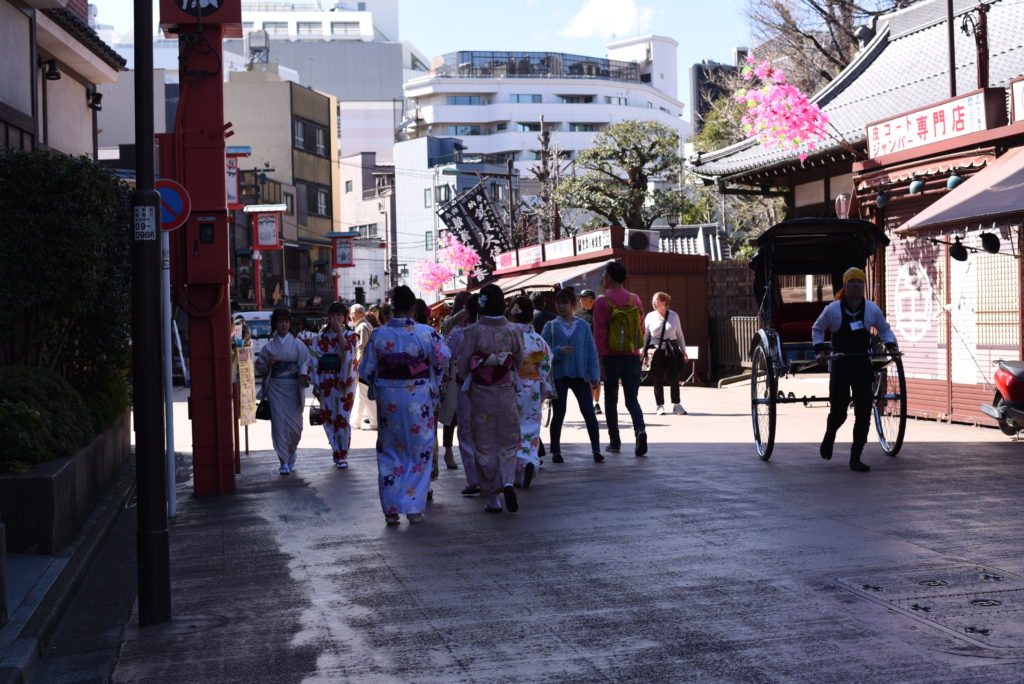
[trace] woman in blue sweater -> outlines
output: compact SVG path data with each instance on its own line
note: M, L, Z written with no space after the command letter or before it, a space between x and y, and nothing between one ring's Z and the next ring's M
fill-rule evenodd
M560 453L560 434L565 415L568 392L572 391L576 398L585 421L590 439L594 461L599 463L604 460L599 447L599 428L592 401L592 388L598 385L600 377L596 345L589 325L574 316L577 305L577 299L573 289L561 289L556 296L557 318L546 323L541 334L552 350L554 358L552 373L556 390L550 433L550 448L553 463L565 462Z

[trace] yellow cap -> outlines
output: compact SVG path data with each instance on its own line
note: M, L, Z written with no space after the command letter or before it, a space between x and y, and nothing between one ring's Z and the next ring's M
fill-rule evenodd
M850 267L843 275L843 282L844 284L851 280L857 280L866 281L866 277L864 272L862 269L855 267Z

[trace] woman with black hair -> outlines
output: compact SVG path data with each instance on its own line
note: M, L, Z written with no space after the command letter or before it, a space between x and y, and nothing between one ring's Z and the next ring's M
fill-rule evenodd
M260 350L255 362L256 372L265 375L260 398L267 398L270 404L271 416L272 441L280 463L279 473L286 476L295 468L296 451L302 432L302 418L304 403L304 388L309 384L308 379L310 360L308 348L290 332L291 316L286 308L277 308L271 316L271 326L274 331L270 341Z
M502 511L500 495L504 495L504 506L510 512L517 512L519 505L513 485L520 442L520 431L516 392L516 378L523 359L523 341L521 332L504 318L505 304L502 289L493 283L481 289L479 299L483 314L476 324L466 329L459 355L458 372L466 379L463 387L468 393L472 410L469 423L481 493L488 497L487 512L498 513Z
M430 328L411 319L415 306L415 296L409 287L400 286L395 289L392 301L394 316L387 324L375 330L363 354L359 369L360 380L370 386L370 396L377 401L378 425L377 455L380 497L386 523L390 525L399 524L399 514L405 514L411 524L423 522L430 482L431 464L435 441L436 408L449 356L448 350L441 338Z
M351 438L350 414L355 398L354 360L356 339L355 334L347 329L348 309L344 303L335 301L328 308L328 322L319 335L314 338L310 347L310 353L313 360L313 391L321 406L321 421L332 448L333 461L338 469L348 468L347 456Z
M516 482L524 488L529 488L540 466L539 450L542 421L542 401L555 394L552 376L552 353L549 346L533 327L533 305L529 297L521 296L514 299L508 314L509 320L520 329L523 335L524 357L519 373L520 385L517 392L517 403L520 421L520 446L517 457Z

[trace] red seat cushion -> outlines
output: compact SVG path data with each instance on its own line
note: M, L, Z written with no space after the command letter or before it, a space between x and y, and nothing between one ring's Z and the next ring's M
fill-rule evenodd
M796 302L781 305L772 311L772 326L779 334L782 342L811 342L811 330L814 322L828 303L824 302Z

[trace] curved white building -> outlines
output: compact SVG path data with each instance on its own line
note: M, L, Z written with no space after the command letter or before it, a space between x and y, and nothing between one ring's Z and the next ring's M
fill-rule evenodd
M677 99L677 41L663 36L645 36L608 44L608 59L551 52L458 51L433 59L429 74L406 81L403 88L406 98L412 102L414 115L406 130L410 137L441 136L460 137L469 153L512 159L525 176L536 163L541 120L566 157L574 158L576 151L590 147L595 133L608 125L628 120L656 121L677 130L684 138L690 126L681 119L683 107Z

